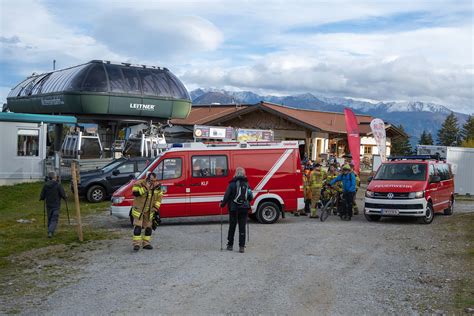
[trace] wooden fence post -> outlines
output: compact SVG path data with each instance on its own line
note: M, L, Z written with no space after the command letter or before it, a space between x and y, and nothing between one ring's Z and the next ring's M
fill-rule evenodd
M77 221L78 225L78 233L79 241L83 242L83 235L80 208L78 189L78 184L77 186L79 175L78 177L79 172L79 168L77 166L77 162L72 160L71 164L71 168L72 180L74 195L75 204Z

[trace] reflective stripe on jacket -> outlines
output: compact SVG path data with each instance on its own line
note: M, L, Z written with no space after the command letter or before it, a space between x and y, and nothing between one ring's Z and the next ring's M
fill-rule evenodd
M154 208L159 209L161 205L161 201L162 199L163 193L160 186L153 188L149 188L146 180L139 180L134 184L132 188L132 192L137 192L141 195L135 197L133 205L132 214L133 216L134 210L138 211L140 214L145 212L150 211Z

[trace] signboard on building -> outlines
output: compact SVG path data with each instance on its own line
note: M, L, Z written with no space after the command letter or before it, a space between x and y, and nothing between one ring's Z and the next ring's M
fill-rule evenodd
M242 142L273 141L274 139L274 134L272 130L268 130L248 129L237 129L236 136L237 141Z
M194 132L193 134L195 139L233 139L234 137L234 129L231 127L209 126L195 125L194 128Z

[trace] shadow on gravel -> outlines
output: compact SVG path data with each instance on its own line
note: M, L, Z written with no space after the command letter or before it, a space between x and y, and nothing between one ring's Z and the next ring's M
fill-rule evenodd
M418 224L417 218L409 217L385 217L381 219L379 223L382 224L398 224L417 225L424 225L419 223ZM436 214L433 220L433 224L437 219L442 218L446 216L442 215Z

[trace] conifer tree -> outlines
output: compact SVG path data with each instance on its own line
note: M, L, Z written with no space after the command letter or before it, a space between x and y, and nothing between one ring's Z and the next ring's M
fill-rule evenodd
M442 126L438 132L438 145L447 146L457 146L460 141L460 137L461 137L458 125L458 121L453 112L447 117Z
M409 155L413 153L413 149L409 141L409 137L397 137L392 140L391 149L391 155L394 156L405 155ZM405 131L402 125L400 125L396 127L404 132L406 132Z
M463 126L461 130L461 134L463 141L463 143L466 143L473 139L474 142L474 118L471 114Z
M419 144L420 145L433 145L433 141L431 133L427 132L424 129L420 137Z

